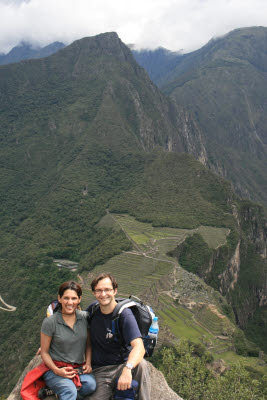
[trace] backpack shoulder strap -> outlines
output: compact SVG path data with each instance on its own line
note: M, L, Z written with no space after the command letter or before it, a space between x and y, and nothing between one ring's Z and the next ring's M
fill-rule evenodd
M88 313L88 321L90 322L93 317L98 309L99 309L99 302L97 301L95 301L89 305L86 310Z
M112 313L112 320L118 319L120 315L125 308L128 308L136 305L136 303L129 298L127 299L117 299L118 302Z
M122 337L121 330L121 322L120 317L121 313L125 308L129 307L129 300L131 299L125 298L116 298L117 303L112 313L111 319L112 321L112 332L114 336L115 341L119 341L122 346L124 342Z
M55 313L59 310L59 302L56 298L56 300L54 300L48 305L46 313L46 316L49 317Z

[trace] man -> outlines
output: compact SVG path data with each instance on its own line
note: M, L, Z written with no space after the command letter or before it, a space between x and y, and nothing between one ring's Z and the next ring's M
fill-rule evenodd
M92 350L92 366L97 384L96 392L90 396L90 400L107 400L111 398L114 388L118 379L117 390L123 390L130 389L133 378L139 382L139 400L150 400L150 381L148 367L144 358L145 350L139 329L135 318L132 312L129 308L124 309L121 314L119 323L120 331L124 344L113 337L112 330L112 313L117 303L115 297L117 293L117 281L110 273L102 273L92 281L91 286L93 292L96 298L99 303L99 307L93 316L90 322L90 327ZM91 306L86 309L90 312Z

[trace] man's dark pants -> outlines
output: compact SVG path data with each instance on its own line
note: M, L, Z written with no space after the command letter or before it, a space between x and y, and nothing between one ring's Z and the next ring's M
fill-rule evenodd
M121 364L119 365L115 365L105 366L93 369L93 373L95 377L97 385L96 391L90 396L86 399L95 400L108 400L112 398L112 394L114 390L114 386L117 380L121 374L123 367L124 369L125 364ZM150 400L150 394L151 388L150 383L150 379L148 366L144 358L139 365L133 370L133 377L139 384L139 400Z

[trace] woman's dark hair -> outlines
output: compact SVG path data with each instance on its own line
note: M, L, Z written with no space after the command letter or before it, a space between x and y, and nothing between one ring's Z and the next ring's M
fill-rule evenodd
M110 273L105 273L105 272L100 274L96 277L94 279L91 283L91 287L92 291L94 291L96 286L100 280L101 281L102 279L109 278L111 281L113 289L119 288L116 280Z
M73 281L68 281L61 284L58 290L58 294L61 298L62 297L65 291L68 290L72 290L76 292L79 298L82 294L82 289L81 287L77 282Z

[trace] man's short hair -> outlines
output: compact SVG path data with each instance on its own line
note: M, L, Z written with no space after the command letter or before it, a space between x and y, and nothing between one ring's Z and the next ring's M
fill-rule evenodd
M95 289L95 288L99 282L100 281L106 278L109 278L111 281L113 288L113 289L117 289L118 287L117 281L116 281L115 277L112 276L111 273L106 273L104 272L95 277L91 283L91 288L93 292Z

